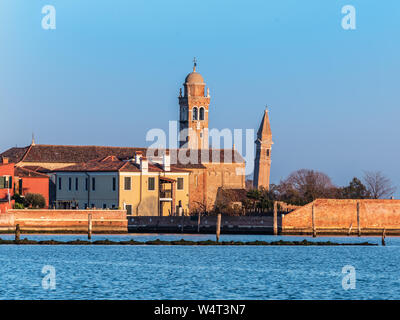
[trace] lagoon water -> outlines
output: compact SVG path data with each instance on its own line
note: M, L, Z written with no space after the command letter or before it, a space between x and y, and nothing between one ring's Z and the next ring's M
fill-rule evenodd
M134 246L114 245L110 246L40 245L0 245L0 299L7 299L400 299L400 238L388 237L385 246L334 246L330 247L280 246ZM127 240L132 239L143 241L154 239L170 240L174 239L203 240L216 238L212 235L144 235L130 234L126 235L95 235L93 239ZM300 240L314 238L302 237L282 237L251 235L221 235L221 241L234 240L243 241L258 240L273 241L281 239ZM342 286L342 268L347 265L354 266L356 273L356 289L344 290ZM56 273L55 290L47 290L42 287L42 268L47 265L54 266ZM380 244L380 237L361 238L353 237L318 237L315 241L358 242L367 241ZM60 240L86 239L85 235L21 235L30 239L43 240L49 239ZM1 239L13 239L13 235L1 235Z

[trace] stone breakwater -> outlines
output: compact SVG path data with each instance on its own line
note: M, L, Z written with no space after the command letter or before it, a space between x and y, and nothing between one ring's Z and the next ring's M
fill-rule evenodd
M298 241L286 241L282 240L269 242L263 241L249 241L245 242L239 241L224 241L218 242L210 240L202 241L190 241L182 239L181 240L171 241L159 240L159 239L142 242L133 239L124 241L98 240L94 241L76 240L68 241L46 240L38 241L25 238L21 240L4 240L0 238L0 245L133 245L140 246L149 245L153 246L166 245L195 246L375 246L377 245L368 242L356 243L337 243L329 241L310 241L306 240Z

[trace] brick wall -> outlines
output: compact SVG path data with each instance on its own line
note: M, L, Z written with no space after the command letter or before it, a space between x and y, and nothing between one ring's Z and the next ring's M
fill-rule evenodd
M197 233L198 229L198 216L160 217L137 216L137 217L130 216L128 219L128 226L129 232L133 232L178 233L182 233L182 223L183 225L183 233ZM269 216L260 217L258 216L251 217L241 216L225 216L223 215L221 219L221 233L230 234L272 234L273 230L273 217ZM200 220L200 233L214 234L216 230L217 218L216 216L202 216ZM280 227L280 216L278 219L278 224Z
M314 205L314 223L317 233L338 234L348 234L350 227L352 235L358 233L358 226L363 234L380 234L384 228L390 233L400 234L400 200L373 200L371 199L361 200L318 199L313 202L306 205L284 216L282 220L282 232L287 234L290 233L312 233L312 208ZM359 226L357 215L357 201L360 205L359 218Z
M127 224L126 211L122 210L27 210L10 210L6 213L0 215L0 231L14 231L16 223L20 225L22 232L87 232L88 228L88 214L92 213L92 227L94 233L123 233L127 232Z

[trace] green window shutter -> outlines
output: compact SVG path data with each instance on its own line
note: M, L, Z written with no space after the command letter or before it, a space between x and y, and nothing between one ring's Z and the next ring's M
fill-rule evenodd
M0 177L0 189L4 189L5 188L5 184L6 182L5 177Z

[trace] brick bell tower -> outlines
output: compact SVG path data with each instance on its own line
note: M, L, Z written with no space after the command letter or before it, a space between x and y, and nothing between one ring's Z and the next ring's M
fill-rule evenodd
M179 99L180 111L180 125L179 144L181 148L198 149L209 149L208 121L210 98L209 89L205 93L205 83L203 77L196 70L197 64L195 58L194 60L193 70L185 79L183 96L182 93L182 89L180 89Z
M254 172L253 186L256 188L260 188L262 187L269 190L270 178L271 159L272 135L268 113L268 109L266 107L257 135L257 140L255 141L256 147L256 152Z

